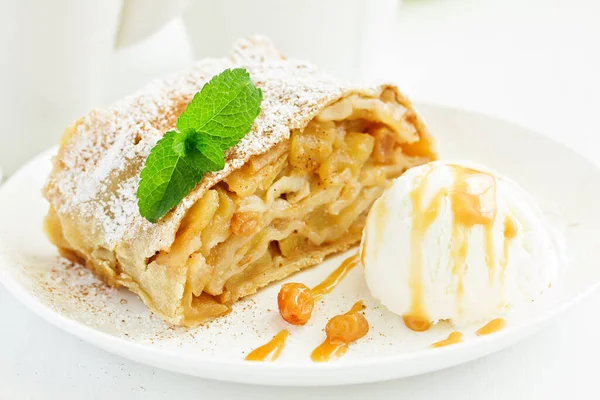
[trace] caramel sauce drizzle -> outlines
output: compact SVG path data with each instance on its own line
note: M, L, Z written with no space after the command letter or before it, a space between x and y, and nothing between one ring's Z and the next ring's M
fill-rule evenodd
M339 267L335 270L320 283L311 289L311 293L315 301L320 299L330 292L340 283L350 270L358 264L360 255L356 254L344 260ZM285 345L286 340L289 334L288 330L282 330L270 341L264 345L252 351L246 358L246 360L253 361L273 361L279 357ZM337 345L331 345L329 351L331 356L339 357L347 350ZM350 314L362 310L364 307L362 301L355 304L352 309L348 312ZM327 347L324 342L323 347ZM324 354L328 351L323 350Z
M500 284L504 290L504 286L506 268L508 264L509 256L509 247L510 241L516 237L518 233L518 228L517 224L515 220L511 215L507 215L505 221L504 234L503 253L500 262L501 273L500 274ZM502 307L505 302L503 298ZM505 292L502 289L503 297Z
M311 357L312 361L317 362L327 362L332 359L336 359L341 357L347 352L348 348L348 344L344 343L333 343L326 339L323 343L322 343L311 353Z
M325 339L323 343L318 346L311 354L311 359L315 362L325 362L329 361L333 358L338 358L344 355L348 349L350 343L342 342L332 342L328 339ZM357 301L352 307L349 311L344 314L349 315L362 311L365 307L362 301Z
M363 268L365 268L366 263L365 260L367 248L367 235L364 235L362 240L360 250L359 249L360 257L360 261Z
M502 318L497 318L490 321L485 325L483 327L476 331L476 335L481 336L490 334L495 333L501 330L505 327L506 323L506 320Z
M445 339L437 342L431 345L431 347L435 348L444 347L450 345L451 345L462 342L463 336L462 332L455 331L451 333L450 333L448 337Z
M473 169L457 166L450 166L454 179L454 184L449 193L453 215L453 239L452 271L457 280L457 304L459 316L462 312L462 301L464 294L464 275L467 269L466 258L468 251L468 238L473 226L482 225L484 229L485 245L485 260L487 265L490 285L493 281L495 267L492 234L492 230L497 211L496 198L496 181L493 176Z
M434 194L429 204L423 204L429 177L433 170L432 166L423 174L410 194L413 211L413 222L411 234L411 251L409 281L411 301L410 311L403 318L408 328L417 331L427 330L431 324L425 309L423 296L422 245L426 232L439 214L443 198L449 199L453 216L451 246L451 271L456 280L457 310L461 314L464 292L464 275L467 269L466 260L468 252L468 239L472 228L477 225L483 226L485 242L485 259L488 269L490 286L493 282L495 266L492 230L497 211L496 198L496 178L490 174L457 165L448 165L454 180L451 188L443 188Z
M344 313L347 315L350 315L364 310L365 308L365 306L362 300L360 300L355 303L348 312Z
M352 269L358 264L359 260L359 254L354 255L349 257L343 261L339 267L335 270L320 283L311 289L311 293L315 301L319 300L334 289L348 273Z
M388 208L384 200L380 198L376 203L373 209L375 221L375 225L374 236L375 243L374 254L376 259L379 252L379 246L381 245L388 216ZM364 252L362 261L364 266Z
M280 355L285 345L289 332L286 330L281 330L269 342L264 345L257 348L248 354L245 359L248 361L275 361Z
M439 212L441 201L444 195L443 191L438 192L434 197L429 207L422 207L422 199L425 195L429 175L434 170L431 166L420 179L414 189L410 194L410 198L413 206L413 223L410 240L411 251L409 277L408 280L410 291L411 305L409 313L403 317L405 323L408 328L415 331L424 331L430 328L430 321L425 311L423 299L422 264L422 251L421 246L425 234L430 225L436 219Z

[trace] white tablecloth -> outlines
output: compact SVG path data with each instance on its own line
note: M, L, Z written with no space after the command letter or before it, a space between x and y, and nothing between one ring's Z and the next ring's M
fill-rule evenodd
M398 29L396 60L390 63L388 77L396 79L413 98L458 106L501 116L531 127L574 149L600 164L600 121L597 114L600 109L600 3L593 0L502 0L405 0ZM344 399L387 398L434 399L528 399L597 398L597 361L600 357L600 319L600 294L594 297L557 321L550 328L528 340L492 356L451 369L418 377L376 384L329 388L269 388L214 382L173 374L134 363L95 348L42 321L0 287L0 399L100 399L219 398L302 399L323 397ZM121 59L115 69L115 96L125 93L161 71L160 66L124 77L132 62L139 66L140 59L130 55ZM166 47L172 40L156 39L147 45L167 52L175 63L185 63L186 51ZM167 28L174 35L182 35L181 27L173 25Z

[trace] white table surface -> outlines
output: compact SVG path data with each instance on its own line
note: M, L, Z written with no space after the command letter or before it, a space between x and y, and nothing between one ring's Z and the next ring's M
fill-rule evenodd
M600 3L593 0L503 0L405 0L399 23L397 60L390 65L389 77L396 79L413 98L454 105L501 116L531 127L561 142L600 164L600 121L598 117L600 106ZM98 399L225 398L298 399L327 397L349 399L384 398L431 399L597 399L597 361L600 357L600 320L600 293L596 295L532 338L492 356L450 369L417 377L383 383L331 388L272 388L215 382L173 374L138 364L107 353L66 334L32 314L0 287L0 399ZM115 87L115 96L138 85L149 77L139 73ZM169 68L186 60L185 50L173 51ZM145 45L164 49L165 39L157 38ZM140 57L128 55L115 68L116 75L127 68L127 57ZM166 28L175 36L182 34L180 26ZM162 72L158 67L145 74Z

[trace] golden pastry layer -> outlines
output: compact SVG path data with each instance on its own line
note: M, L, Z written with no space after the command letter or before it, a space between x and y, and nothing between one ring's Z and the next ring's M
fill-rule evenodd
M391 84L369 89L344 85L330 79L308 63L284 59L266 38L253 37L238 42L229 59L203 60L191 69L155 82L139 92L104 110L95 110L69 127L63 137L45 193L51 205L46 224L49 237L64 255L84 264L111 285L122 285L137 293L152 311L174 324L196 325L227 313L235 301L299 270L318 263L329 254L344 250L359 242L367 211L389 182L408 168L435 159L434 142L408 100ZM176 119L196 92L215 74L232 67L246 68L257 87L263 90L262 110L250 133L226 155L224 170L206 175L200 184L173 210L154 225L139 216L135 195L141 169L150 150L163 133L174 128Z

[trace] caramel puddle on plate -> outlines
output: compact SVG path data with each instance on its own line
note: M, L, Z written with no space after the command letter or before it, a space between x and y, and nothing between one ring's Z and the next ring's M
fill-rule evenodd
M490 334L495 333L501 330L505 327L506 323L506 320L502 318L497 318L490 321L485 325L483 327L476 331L476 336L481 336Z
M437 342L431 345L431 347L436 348L447 346L462 342L463 336L462 332L455 331L451 332L447 338L443 340Z
M319 300L327 294L331 292L342 280L346 276L348 272L358 264L359 258L359 254L354 255L349 257L343 261L339 267L335 270L319 284L311 289L311 293L315 301Z
M245 360L250 361L275 361L280 355L285 345L289 332L286 330L282 330L273 337L271 341L262 346L257 348L248 354Z
M411 303L410 310L403 318L407 328L416 331L424 331L430 328L430 320L425 309L423 294L422 247L425 234L438 215L444 198L449 199L453 217L452 224L451 253L452 273L456 280L456 305L459 316L462 312L462 299L464 295L464 275L467 270L466 262L469 234L474 226L479 225L484 227L485 251L485 261L487 265L490 285L493 281L495 267L492 229L497 210L496 197L496 178L491 174L456 165L448 165L454 181L449 188L442 188L434 194L429 204L423 204L427 190L429 177L433 170L433 165L424 173L410 194L413 210L412 214L413 220L410 243L411 248L409 282Z
M338 342L332 343L329 339L325 339L325 341L314 350L311 354L311 359L315 362L326 362L334 358L338 358L345 354L351 342ZM345 315L350 315L362 311L365 307L362 301L357 301L352 307Z

